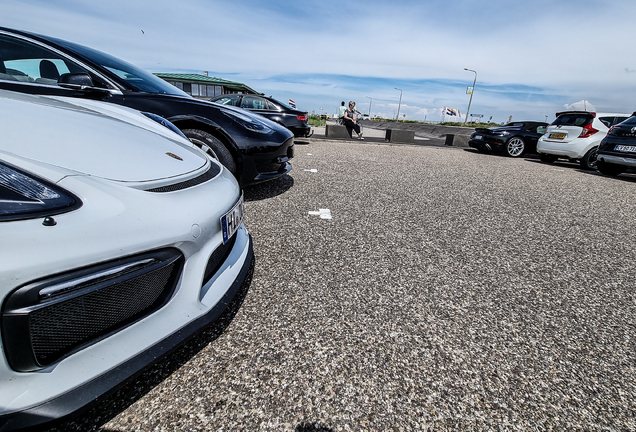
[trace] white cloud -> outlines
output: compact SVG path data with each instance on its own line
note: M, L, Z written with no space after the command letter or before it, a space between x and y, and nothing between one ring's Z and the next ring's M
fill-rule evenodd
M563 108L567 111L574 110L583 111L596 112L596 107L590 103L591 102L584 100L583 100L569 104L565 104Z

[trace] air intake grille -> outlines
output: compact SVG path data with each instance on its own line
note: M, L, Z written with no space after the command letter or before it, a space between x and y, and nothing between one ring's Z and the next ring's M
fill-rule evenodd
M203 283L204 286L216 273L229 254L233 247L236 239L236 235L234 235L229 241L223 244L216 249L211 255L206 266Z
M6 354L13 368L20 371L36 370L52 363L82 347L87 346L131 324L161 308L171 296L181 273L183 259L177 250L165 250L161 252L135 257L135 261L144 258L149 264L121 274L112 274L105 278L97 278L89 283L81 282L93 276L85 269L65 277L65 283L60 283L60 277L31 285L15 292L9 299L3 315L3 330ZM78 288L62 292L58 295L44 299L40 296L48 287L65 286L75 280L80 281ZM105 274L105 265L89 268L97 275ZM117 261L117 268L121 267L121 261Z
M221 170L219 166L215 163L211 163L209 169L204 173L197 177L183 182L161 187L146 190L149 192L159 193L172 192L189 188L201 184L210 180L215 177L219 174Z

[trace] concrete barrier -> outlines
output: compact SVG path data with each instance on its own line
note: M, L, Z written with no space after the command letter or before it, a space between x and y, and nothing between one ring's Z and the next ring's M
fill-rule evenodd
M325 136L330 138L339 139L351 139L347 131L347 129L344 125L327 124L325 131Z
M414 143L415 134L416 133L412 130L388 129L387 128L385 135L385 140L389 142L404 143Z
M462 135L451 134L447 134L446 136L445 143L446 146L467 147L469 147L468 142L470 138L470 136Z

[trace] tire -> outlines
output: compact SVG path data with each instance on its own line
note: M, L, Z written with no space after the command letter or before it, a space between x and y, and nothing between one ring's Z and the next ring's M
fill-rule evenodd
M236 162L227 148L220 140L207 132L195 129L184 129L183 132L190 141L205 152L209 156L214 159L217 160L237 178L237 166Z
M556 156L549 154L540 153L539 156L540 160L545 163L552 163L556 161Z
M505 152L508 156L513 157L520 157L525 151L525 142L522 138L518 137L511 137L505 144Z
M579 162L582 169L587 170L592 170L597 169L597 153L598 147L594 147L588 151L585 155Z
M624 172L625 168L619 165L614 164L605 162L598 159L597 164L597 170L603 174L609 176L616 176Z

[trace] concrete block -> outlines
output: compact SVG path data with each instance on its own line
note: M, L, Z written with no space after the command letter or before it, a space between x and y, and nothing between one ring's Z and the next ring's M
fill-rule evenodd
M342 125L327 124L325 131L325 136L330 138L339 139L349 139L351 138L348 133L346 127Z
M470 136L466 135L447 134L446 136L445 145L450 146L465 147L469 147L468 142L470 140Z
M385 136L385 140L389 142L406 143L414 143L415 134L416 133L412 130L388 129L387 128Z

